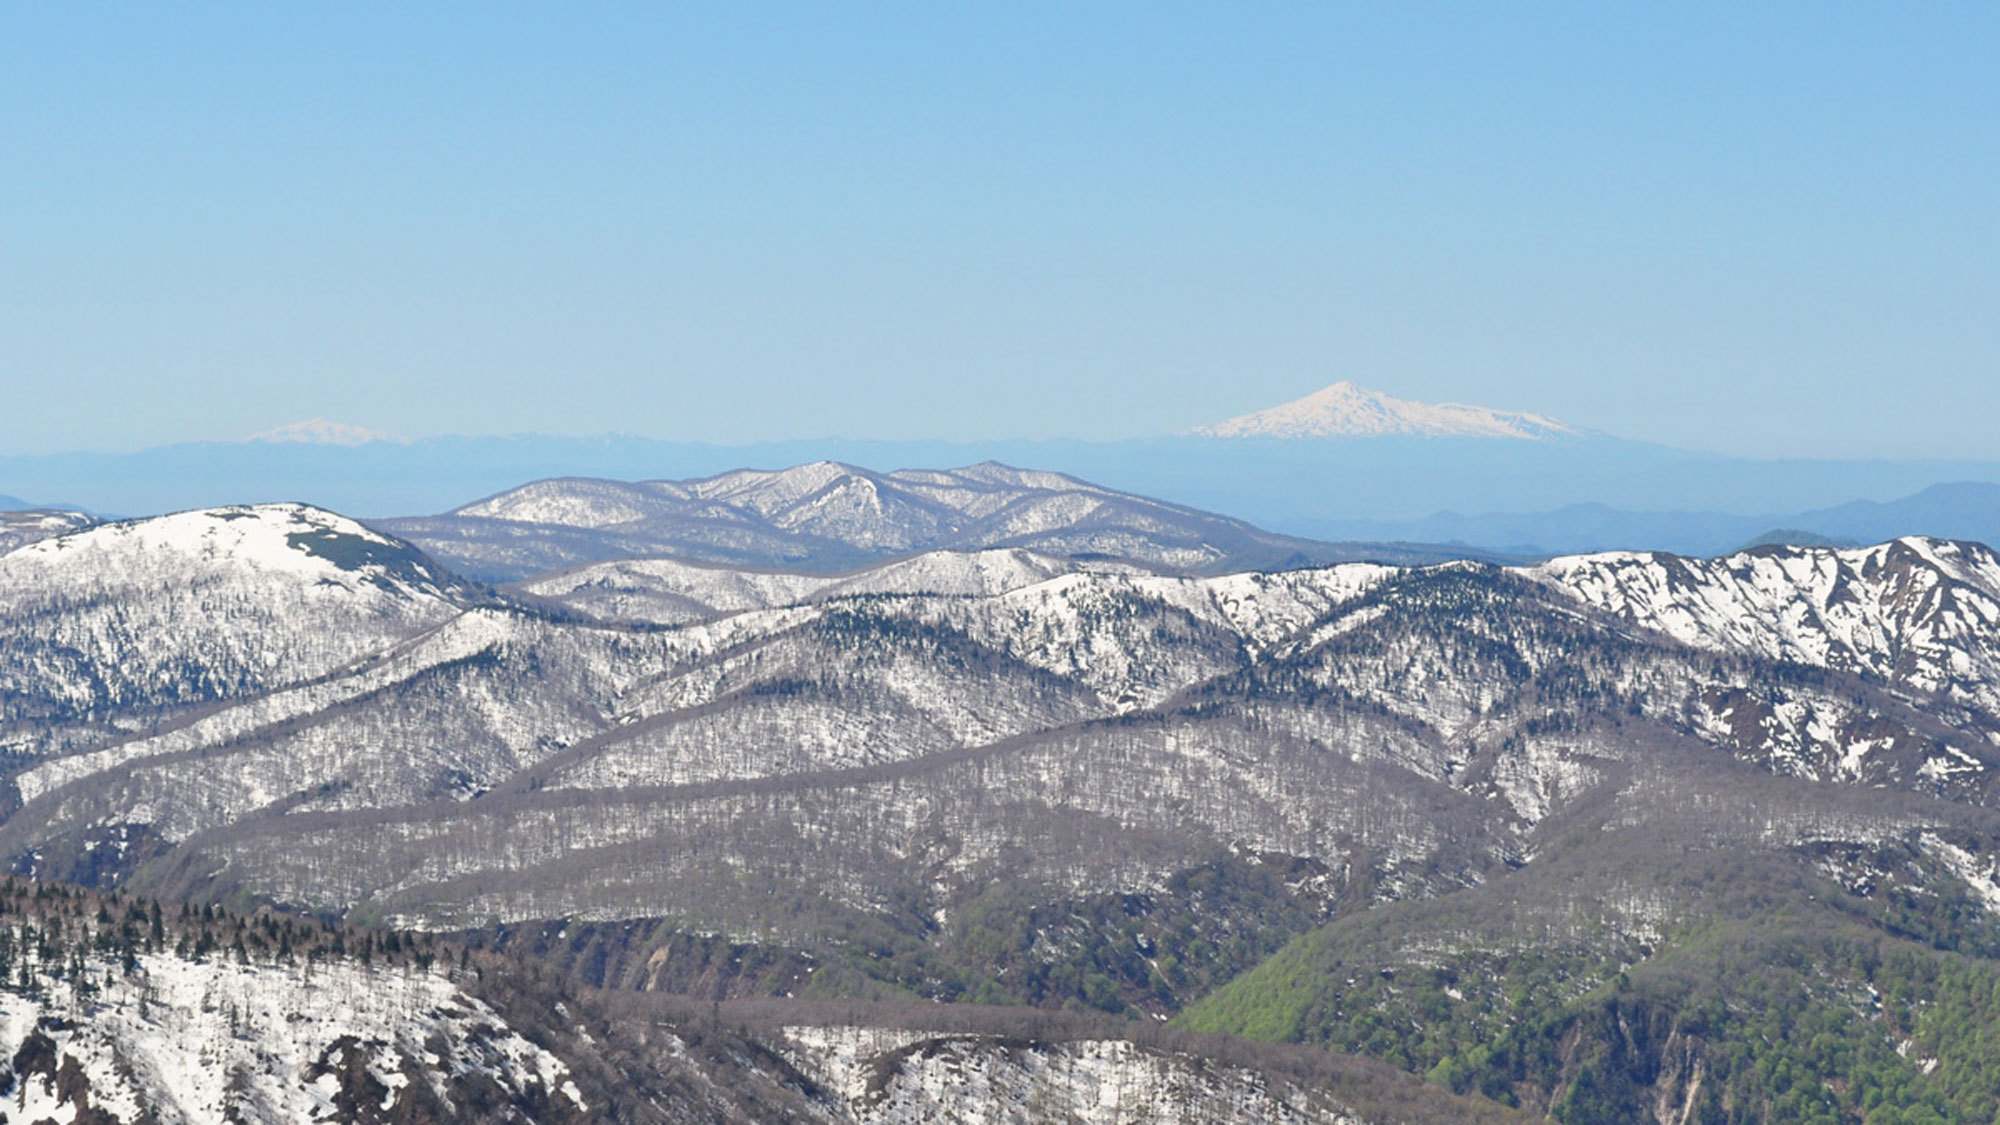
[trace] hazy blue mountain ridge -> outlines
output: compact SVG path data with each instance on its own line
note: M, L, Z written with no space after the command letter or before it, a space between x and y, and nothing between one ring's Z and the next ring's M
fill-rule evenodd
M880 470L997 461L1063 472L1112 488L1219 513L1289 534L1313 537L1437 541L1458 537L1495 549L1530 543L1549 551L1574 548L1549 531L1405 529L1401 525L1451 511L1473 517L1597 505L1624 512L1713 512L1755 516L1823 510L1856 501L1888 502L1945 481L2000 482L2000 462L1752 460L1694 453L1605 437L1540 442L1441 437L1308 439L1172 437L1123 441L876 442L825 440L730 446L625 438L461 437L342 446L295 443L210 443L170 446L122 454L82 453L0 457L0 485L13 494L55 498L94 511L143 514L233 503L300 501L376 519L440 511L538 479L572 476L633 480L704 477L744 468L774 469L829 459ZM1617 544L1703 553L1728 549L1776 525L1731 523L1685 540L1671 518L1661 534L1638 525L1650 538Z

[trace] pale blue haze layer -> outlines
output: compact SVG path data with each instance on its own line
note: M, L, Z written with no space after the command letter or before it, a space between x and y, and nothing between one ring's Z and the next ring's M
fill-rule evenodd
M1990 5L1004 5L469 6L344 5L322 8L17 5L0 14L0 453L16 455L230 438L324 416L407 435L628 432L671 441L1122 439L1173 432L1283 401L1343 377L1411 398L1531 410L1630 438L1749 456L1991 459L2000 404L2000 142L2000 9Z

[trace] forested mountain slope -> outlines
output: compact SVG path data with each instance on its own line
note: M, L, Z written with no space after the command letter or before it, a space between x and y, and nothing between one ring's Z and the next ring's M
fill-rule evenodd
M192 1123L391 1122L862 1123L1058 1119L1082 1122L1259 1120L1387 1125L1432 1120L1505 1121L1519 1118L1484 1098L1455 1096L1363 1059L1262 1048L1252 1043L1032 1012L966 1010L946 1020L908 1009L661 1005L571 989L529 962L416 934L346 928L265 911L248 914L8 878L0 881L0 1113L36 1121Z
M251 902L478 938L613 988L1071 1006L1336 1046L1573 1121L1644 1111L1665 1120L1767 1120L1806 1105L1853 1113L1864 1101L1970 1114L2000 1093L1977 1054L1913 1054L1979 1014L2000 900L1999 560L1979 544L1910 539L1853 551L1772 547L1715 561L1609 554L1510 569L1465 562L1415 569L1366 564L1197 578L1013 553L939 553L829 580L661 563L620 567L631 601L600 598L569 576L510 600L458 582L415 551L307 510L257 510L93 530L0 556L17 596L88 611L14 615L0 644L43 669L38 698L93 701L62 737L23 740L0 850L23 872L202 901ZM1806 999L1769 996L1751 968L1772 958ZM120 554L90 538L107 533L174 548ZM1748 1006L1793 1013L1775 1029L1734 1016ZM1847 1054L1808 1056L1822 1031ZM208 652L233 672L204 680ZM1088 1051L1046 1065L1087 1069Z

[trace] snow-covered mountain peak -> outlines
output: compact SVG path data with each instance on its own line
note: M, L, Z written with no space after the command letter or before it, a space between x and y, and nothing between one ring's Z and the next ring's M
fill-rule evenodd
M1545 416L1456 403L1425 403L1399 399L1343 380L1294 401L1194 430L1198 436L1232 438L1255 437L1298 438L1373 436L1479 437L1526 440L1545 440L1578 436L1579 430Z
M290 443L355 446L379 442L403 442L403 438L388 432L337 422L322 417L281 426L252 435L248 440L252 442L273 443Z
M293 503L200 510L100 526L27 544L0 558L0 618L10 622L10 656L0 663L0 744L18 752L47 752L78 736L101 737L106 733L94 715L100 708L132 710L135 732L179 711L315 678L434 627L464 611L465 584L413 547L330 512Z
M467 505L450 513L456 516L589 529L610 527L643 519L652 511L638 485L579 478L555 478L533 482Z
M870 474L865 470L829 460L821 460L778 470L743 469L688 483L685 488L688 495L704 499L725 499L742 502L751 507L760 509L773 508L792 503L830 486L866 479Z
M1018 468L998 461L989 460L940 474L931 474L947 478L936 483L963 483L968 481L1026 489L1063 490L1105 492L1101 487L1062 473L1044 470ZM916 470L903 470L895 474L898 478L914 480L926 475Z
M387 588L445 584L452 581L407 544L372 531L352 519L307 505L286 503L203 509L144 519L107 524L30 543L7 558L12 570L55 565L74 570L85 566L104 574L142 566L154 570L189 564L205 570L241 567L353 588L361 582Z

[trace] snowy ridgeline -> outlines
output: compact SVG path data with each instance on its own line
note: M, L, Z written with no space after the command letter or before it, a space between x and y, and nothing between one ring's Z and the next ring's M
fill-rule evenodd
M1523 835L1657 748L1693 740L1780 776L1892 788L1982 805L2000 797L2000 563L1977 546L1910 539L1861 551L1762 551L1710 562L1602 554L1515 572L1469 563L1406 569L1366 564L1198 579L1092 566L1041 578L1047 562L1022 552L924 556L870 572L833 597L803 577L667 564L591 568L608 586L547 587L545 597L624 586L643 598L753 607L692 625L638 629L520 606L454 604L446 587L406 603L449 619L304 683L252 693L141 736L42 759L11 778L25 805L0 826L0 856L30 857L40 875L116 884L157 853L199 841L204 854L151 865L150 891L178 895L182 874L214 867L253 893L333 912L360 907L422 929L550 919L682 916L707 932L770 936L769 903L733 892L736 870L781 871L809 896L871 913L918 892L945 918L957 891L1002 870L1077 894L1148 890L1218 846L1302 856L1344 871L1351 843L1368 847L1378 887L1399 887L1397 866L1466 878L1531 854ZM318 545L296 568L240 565L242 583L327 601L307 631L366 638L391 574L335 566L314 517L261 509L258 518L201 520L200 544L256 530L258 543ZM192 605L141 615L108 598L90 602L107 623L142 620L149 645L86 662L72 695L114 678L173 680L220 654L273 647L268 617L239 622ZM73 660L74 613L48 616L14 643ZM34 548L0 559L0 569L89 557L74 546ZM365 537L336 551L351 562L385 546ZM1108 823L1124 829L1113 846L1057 843L1094 839ZM760 599L797 595L804 604L755 609ZM204 547L197 572L226 566ZM1798 676L1810 663L1840 676Z
M464 1121L511 1104L567 1106L577 1115L588 1109L561 1062L514 1031L485 1004L462 993L441 969L344 963L242 964L222 956L195 962L166 953L144 956L128 971L115 956L91 955L64 968L64 977L30 993L0 992L0 1056L13 1062L0 1064L0 1108L15 1120L71 1122L88 1107L124 1123L147 1119L164 1123L230 1121L279 1123L353 1119L366 1105L410 1121L451 1114Z
M1054 1042L857 1027L789 1027L783 1033L780 1048L790 1061L837 1095L851 1120L868 1125L1091 1123L1159 1123L1262 1122L1277 1125L1360 1125L1361 1118L1324 1095L1192 1056L1146 1050L1122 1039L1090 1039Z
M630 482L568 478L534 482L443 515L385 520L378 524L468 574L489 579L519 579L582 563L652 557L705 560L744 566L803 566L817 571L840 570L922 551L1026 548L1054 555L1115 557L1157 568L1219 570L1284 565L1302 558L1349 557L1330 545L1268 533L1233 519L1102 487L1065 476L989 463L945 471L913 470L879 473L830 461L773 471L744 470L702 480Z

